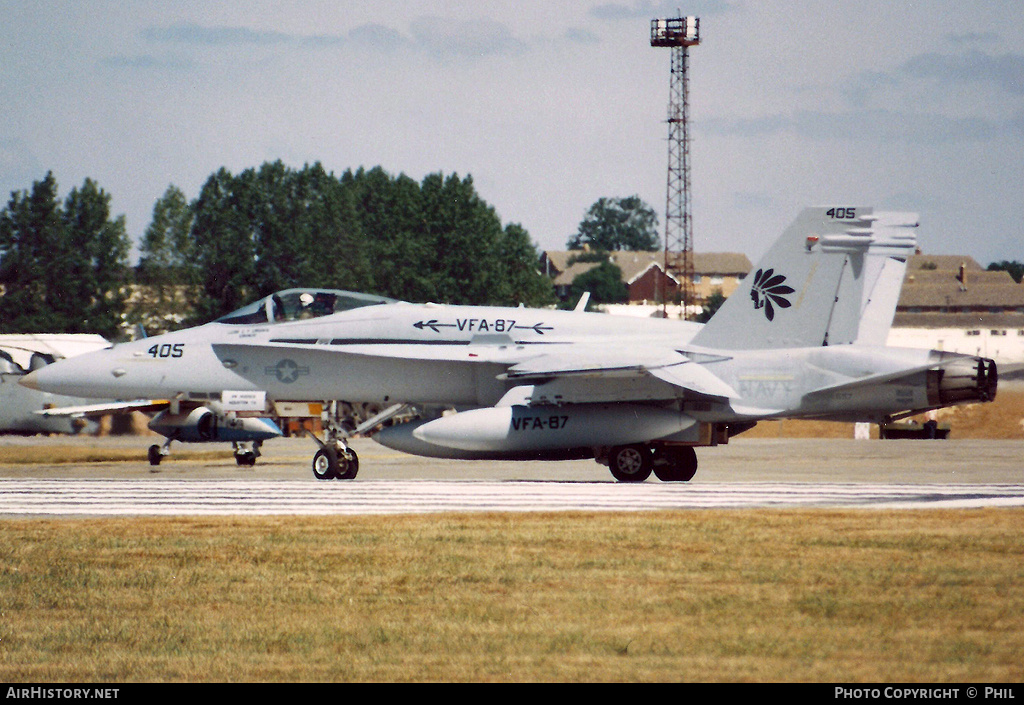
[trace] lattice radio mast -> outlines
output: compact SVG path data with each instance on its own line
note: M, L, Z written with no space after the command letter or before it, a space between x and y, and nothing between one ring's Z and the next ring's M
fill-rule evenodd
M688 121L689 116L688 85L688 48L699 44L699 18L693 17L651 20L651 47L671 47L670 93L668 111L668 172L665 222L664 263L665 272L676 277L679 282L682 317L687 317L690 307L695 304L690 175L690 163Z

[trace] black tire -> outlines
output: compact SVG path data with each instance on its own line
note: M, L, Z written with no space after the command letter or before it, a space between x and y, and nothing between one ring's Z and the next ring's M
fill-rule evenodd
M351 449L347 449L338 460L339 468L335 478L342 480L350 480L355 479L359 468L359 460L355 451Z
M650 449L642 445L627 445L613 448L609 454L609 468L614 478L621 482L643 482L649 477L652 471L652 455Z
M337 477L339 466L337 454L335 450L329 447L319 449L314 457L312 464L313 475L319 480L331 480Z
M658 452L661 458L665 461L664 464L656 465L653 470L657 478L664 482L686 482L691 480L696 473L698 465L697 455L693 447L681 446L661 448Z
M250 452L235 455L236 464L239 466L254 466L256 463L256 457L254 453Z
M160 447L159 445L151 445L148 450L148 460L151 466L158 466L163 458Z

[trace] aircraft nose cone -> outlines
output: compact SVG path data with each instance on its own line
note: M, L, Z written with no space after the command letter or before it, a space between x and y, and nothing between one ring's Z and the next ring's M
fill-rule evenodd
M33 371L23 376L18 380L20 384L28 388L38 391L40 391L38 379L38 371Z

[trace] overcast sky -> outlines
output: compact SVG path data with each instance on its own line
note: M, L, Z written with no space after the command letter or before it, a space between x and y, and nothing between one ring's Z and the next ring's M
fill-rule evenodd
M194 199L206 177L223 166L236 173L278 159L295 168L318 161L338 176L348 168L378 166L419 180L432 171L472 176L480 197L495 207L503 223L521 222L541 249L563 249L590 205L600 197L639 195L664 219L670 50L648 45L651 18L699 15L702 42L690 55L693 214L695 250L744 252L754 260L807 204L865 205L920 212L919 242L928 254L971 254L981 263L1024 256L1024 4L1017 0L756 1L510 0L212 2L208 0L0 0L0 194L24 190L52 169L64 196L89 176L107 191L136 241L150 222L154 202L173 183Z

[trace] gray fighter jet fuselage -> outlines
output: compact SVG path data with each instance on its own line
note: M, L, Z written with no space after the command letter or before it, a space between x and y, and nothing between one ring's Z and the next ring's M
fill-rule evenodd
M915 250L917 215L850 207L806 208L708 324L566 311L405 303L367 297L362 304L339 309L332 301L345 292L298 290L275 295L205 326L122 345L40 370L28 383L66 394L118 398L161 395L194 402L229 392L265 393L269 401L359 401L390 407L358 428L388 447L431 457L497 459L591 457L608 464L617 480L644 480L652 471L662 480L690 480L697 466L693 447L721 444L764 418L800 418L880 422L952 404L992 399L998 379L992 360L932 351L885 347L908 256ZM359 462L344 442L346 432L332 426L314 461L314 473L320 478L353 477ZM381 423L412 405L420 418L381 428Z
M250 316L233 314L202 326L121 344L61 364L59 384L55 374L38 375L33 382L43 388L57 384L82 396L122 399L153 397L205 400L226 391L265 391L269 400L319 400L331 398L377 403L399 400L414 404L493 405L504 395L507 385L493 377L513 360L522 359L524 351L546 351L584 344L600 348L628 339L632 345L670 346L691 339L700 324L660 319L612 318L604 314L520 308L415 304L382 300L378 303L307 319L253 321ZM318 365L318 356L330 361L336 352L344 357L345 365L327 364L313 375L309 364ZM350 293L313 289L297 290L310 296L331 296ZM231 350L245 351L247 357L241 362L232 358ZM339 396L323 397L326 388Z

